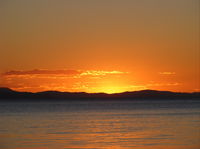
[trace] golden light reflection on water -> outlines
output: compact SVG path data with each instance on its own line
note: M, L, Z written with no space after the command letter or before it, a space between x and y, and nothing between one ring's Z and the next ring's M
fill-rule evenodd
M1 114L0 127L0 144L3 149L13 148L11 149L81 149L181 149L185 148L190 149L198 149L200 145L198 141L200 137L199 119L199 115L196 115L197 111L190 111L170 109L171 111L156 110L150 109L136 109L128 110L104 109L98 110L98 106L95 110L87 108L87 110L67 111L41 112L40 110L35 112L25 112L19 113ZM92 104L87 105L81 105L84 106L96 106ZM186 115L176 114L177 113L187 113ZM63 105L60 107L67 107L70 105Z

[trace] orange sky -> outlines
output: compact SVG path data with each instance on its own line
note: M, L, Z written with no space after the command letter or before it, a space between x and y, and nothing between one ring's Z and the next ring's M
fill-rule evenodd
M110 93L146 89L150 89L191 92L200 90L200 32L199 28L200 24L199 20L200 16L200 5L198 0L144 0L140 1L132 0L83 0L65 1L59 0L37 1L8 1L0 1L0 74L0 86L9 87L16 90L25 91L39 91L48 90L98 92L105 92Z

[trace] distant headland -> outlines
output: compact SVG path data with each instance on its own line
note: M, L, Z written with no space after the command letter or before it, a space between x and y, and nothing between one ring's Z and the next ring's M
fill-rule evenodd
M133 100L134 99L200 99L200 92L187 93L173 92L167 91L147 90L136 91L119 93L110 94L102 93L95 93L75 92L67 92L51 91L47 91L34 93L28 92L20 92L12 90L8 88L0 88L0 100L10 101L11 100L24 100L28 101L29 99L34 100L61 100L84 100L97 99L101 100L108 99L122 100L127 99Z

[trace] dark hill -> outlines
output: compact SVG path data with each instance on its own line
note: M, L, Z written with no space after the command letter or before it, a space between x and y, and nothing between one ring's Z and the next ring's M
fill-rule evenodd
M120 100L129 99L164 99L162 98L169 99L200 99L200 92L188 93L181 93L166 91L147 90L128 92L111 94L101 93L95 93L75 92L67 92L51 91L47 91L34 93L28 92L19 92L12 90L8 88L0 88L0 100L7 100L5 101L14 100L41 100L69 100L98 99L102 99L100 100L107 99L116 99Z

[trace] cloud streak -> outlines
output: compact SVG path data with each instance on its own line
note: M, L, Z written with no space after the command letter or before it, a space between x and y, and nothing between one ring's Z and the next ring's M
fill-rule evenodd
M85 70L87 71L79 70L53 70L37 69L33 69L35 70L30 70L26 71L22 70L16 70L8 71L4 73L1 74L4 76L13 76L30 75L57 75L64 76L68 75L73 76L103 76L111 74L111 75L120 74L126 74L129 72L115 71L117 70L113 71L109 71L95 70Z
M81 71L77 70L53 70L37 69L33 69L35 70L30 70L26 71L22 70L14 70L6 72L2 74L3 76L16 75L41 75L46 74L53 75L57 74L68 75L74 75L82 73Z
M160 75L175 75L177 73L173 72L159 72Z
M106 80L115 79L113 80L118 79L128 73L129 72L115 71L117 70L112 71L94 70L56 70L38 69L35 69L31 70L14 70L5 72L1 74L1 78L0 86L5 86L16 90L25 91L31 91L36 92L34 91L48 90L73 91L93 91L90 89L94 88L99 85Z
M157 87L171 87L173 88L182 84L172 80L168 82L155 82L147 83L143 82L133 81L130 78L131 73L114 70L113 71L95 70L58 70L36 69L31 70L14 70L5 72L1 74L0 86L8 87L16 90L23 91L29 91L34 92L48 90L57 90L61 91L80 92L82 91L87 92L105 92L109 93L114 92L119 92L139 90L148 89L157 89ZM161 75L174 75L176 72L160 72Z

